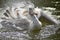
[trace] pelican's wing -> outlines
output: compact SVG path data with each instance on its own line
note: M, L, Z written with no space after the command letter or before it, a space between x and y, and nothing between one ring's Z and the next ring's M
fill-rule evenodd
M0 23L2 26L9 30L28 30L28 28L30 25L29 21L25 19L20 20L16 19L12 20L14 19L8 19L10 20L5 19L4 21L2 18L2 21Z
M19 26L19 29L14 23L6 21L1 21L0 24L1 24L0 27L2 24L2 28L6 29L4 30L7 31L11 31L22 30ZM1 31L2 31L2 30L1 29Z

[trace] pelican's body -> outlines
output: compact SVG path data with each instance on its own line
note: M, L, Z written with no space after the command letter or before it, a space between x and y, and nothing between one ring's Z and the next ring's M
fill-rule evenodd
M3 16L7 19L10 19L8 21L12 22L15 26L19 26L14 28L20 29L18 28L21 27L22 27L22 31L25 27L25 29L29 29L29 31L31 31L35 29L36 28L41 29L39 28L43 25L42 24L39 20L40 17L42 16L55 23L56 24L58 24L57 20L56 20L52 17L46 14L45 13L43 10L37 7L35 9L34 5L30 4L26 4L28 5L25 5L21 7L21 5L16 7L12 7L10 13L9 10L6 10L7 15ZM2 23L2 25L3 25L3 24Z

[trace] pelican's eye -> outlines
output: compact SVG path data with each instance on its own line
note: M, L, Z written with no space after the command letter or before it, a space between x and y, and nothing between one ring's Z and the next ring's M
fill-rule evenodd
M38 15L36 12L35 15Z
M37 10L36 12L34 12L35 15L39 15L38 14Z

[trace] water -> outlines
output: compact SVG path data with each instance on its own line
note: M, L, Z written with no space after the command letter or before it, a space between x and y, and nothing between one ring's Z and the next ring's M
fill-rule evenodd
M43 26L39 33L38 33L38 36L35 35L35 37L34 40L36 40L36 39L40 39L40 40L60 40L60 36L59 36L60 35L60 25L46 25L44 27ZM24 34L24 33L20 33L20 31L19 30L17 30L14 28L7 29L7 28L5 29L4 27L3 28L0 27L1 28L0 31L2 31L0 33L1 40L31 40L33 38L33 35L31 34L32 35L32 38L27 33ZM12 3L14 2L14 3L19 2L19 0L16 1L16 0L10 0L8 1L8 0L6 0L6 2L3 2L3 4L6 3L4 6L8 5L7 6L11 6ZM44 5L44 4L42 5L42 3L41 3L41 6L40 3L38 1L35 1L33 3L36 4L35 6L42 7L42 6L44 7L44 6L47 6L47 5ZM7 30L11 32L6 32ZM18 31L18 32L14 32L14 31ZM3 7L3 8L6 8L6 7ZM21 34L21 37L19 36ZM6 2L8 2L7 4ZM13 31L12 33L11 31ZM40 0L42 2L41 0ZM30 1L30 0L29 0ZM11 3L11 4L10 3ZM2 6L3 6L3 5ZM4 9L3 10L4 10ZM14 30L13 30L14 29ZM33 33L34 34L34 33ZM23 36L23 37L22 37Z

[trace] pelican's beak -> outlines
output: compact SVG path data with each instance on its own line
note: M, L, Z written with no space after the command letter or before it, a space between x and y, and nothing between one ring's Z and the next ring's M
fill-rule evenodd
M39 31L40 30L42 25L38 18L37 19L36 15L32 15L32 17L31 15L32 19L33 27L32 25L29 29L31 30L28 31L36 31L34 30Z
M40 26L42 26L42 24L39 20L35 14L34 16L35 20L33 21L35 21L35 25Z

